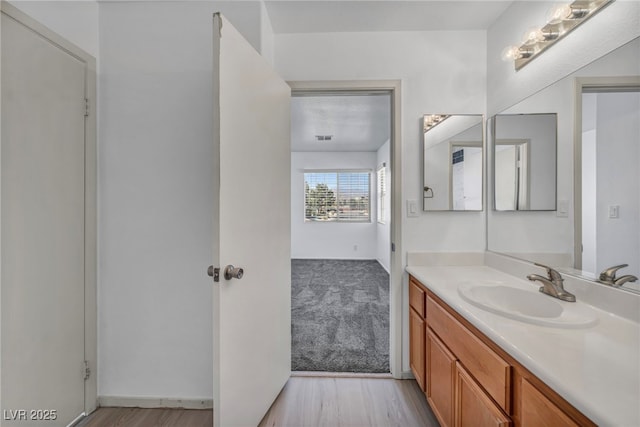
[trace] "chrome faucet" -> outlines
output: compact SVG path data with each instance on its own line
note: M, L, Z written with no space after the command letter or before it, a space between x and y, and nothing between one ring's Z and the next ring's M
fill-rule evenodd
M638 280L637 276L630 275L626 275L616 278L616 273L619 269L623 268L628 267L628 264L623 264L615 266L606 269L600 273L599 278L599 282L610 286L619 287L628 282L634 282Z
M531 274L527 276L527 279L533 281L539 281L544 285L539 288L539 291L556 298L569 302L576 302L576 297L564 289L563 284L564 280L559 272L550 267L538 263L534 263L535 265L546 269L548 277L544 277L537 274Z

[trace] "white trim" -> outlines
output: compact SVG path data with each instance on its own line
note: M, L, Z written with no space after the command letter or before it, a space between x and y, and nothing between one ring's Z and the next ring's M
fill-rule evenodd
M151 397L112 396L99 396L98 401L100 407L126 407L149 408L172 408L195 409L213 409L213 399L205 398L195 399L191 398L187 399L175 398Z
M403 276L404 268L402 264L402 180L401 95L401 80L352 80L348 81L338 80L335 81L289 81L292 92L308 94L320 92L325 93L329 92L338 94L347 92L364 91L383 91L391 94L391 113L392 117L391 130L391 181L392 185L391 192L391 241L395 246L395 252L391 252L390 282L390 371L394 378L402 380L402 351L403 347L402 336L402 316Z
M386 274L390 274L390 272L380 259L376 258L375 261L377 261L382 268L388 273Z
M400 379L415 379L415 377L412 371L402 371L401 374Z
M80 414L73 420L66 426L68 427L72 427L76 425L86 417L88 415L84 412L83 412Z
M379 379L393 379L392 375L388 373L364 373L342 372L334 372L312 371L292 371L291 377L318 378L356 378Z

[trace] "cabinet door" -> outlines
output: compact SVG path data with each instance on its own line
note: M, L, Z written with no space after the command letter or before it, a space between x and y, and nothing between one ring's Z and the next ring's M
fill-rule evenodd
M468 426L505 427L513 425L510 420L503 412L487 395L484 390L480 387L459 362L456 362L455 385L455 426L458 427Z
M426 348L427 372L427 399L434 413L443 427L453 426L454 391L455 357L440 340L431 329L427 328L427 344Z
M413 372L417 382L423 392L425 389L425 322L421 316L412 309L410 309L409 329L410 333L410 366Z
M521 427L578 427L578 424L571 419L552 402L525 379L523 377L521 385L521 406L522 410L521 417Z

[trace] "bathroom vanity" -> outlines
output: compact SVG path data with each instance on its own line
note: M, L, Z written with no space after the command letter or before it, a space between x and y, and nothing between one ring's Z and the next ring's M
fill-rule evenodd
M536 292L539 286L515 276L485 265L450 266L409 266L408 272L410 368L442 426L482 425L487 426L582 426L605 425L628 426L640 425L640 410L637 404L640 393L639 357L640 347L640 329L636 321L616 315L582 301L584 294L578 289L578 303L565 302ZM490 307L483 308L468 296L470 285L477 290L513 290L515 298L543 297L550 299L530 304L532 311L521 318L508 312L502 313ZM561 314L550 311L557 303Z

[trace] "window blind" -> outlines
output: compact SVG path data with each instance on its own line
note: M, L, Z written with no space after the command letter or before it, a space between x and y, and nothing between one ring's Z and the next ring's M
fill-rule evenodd
M386 185L386 168L384 163L377 169L377 219L378 223L384 224L386 220L385 215L385 207Z
M326 171L321 172L304 172L305 190L305 221L356 222L363 222L370 221L370 173L365 171Z

